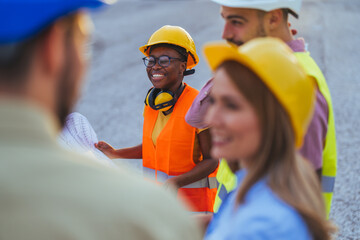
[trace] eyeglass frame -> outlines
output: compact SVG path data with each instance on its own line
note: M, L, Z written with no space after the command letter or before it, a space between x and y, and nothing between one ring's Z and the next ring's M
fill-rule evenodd
M143 57L142 59L144 63L144 65L148 68L154 67L156 64L157 62L158 64L158 65L162 67L166 67L170 66L171 60L178 60L182 62L186 62L186 61L180 58L171 57L167 55L162 55L157 58L153 56ZM161 64L160 63L159 61L161 57L167 57L168 59L168 65L165 66ZM152 58L156 61L155 62L154 64L150 66L145 64L146 59L150 59L148 58Z

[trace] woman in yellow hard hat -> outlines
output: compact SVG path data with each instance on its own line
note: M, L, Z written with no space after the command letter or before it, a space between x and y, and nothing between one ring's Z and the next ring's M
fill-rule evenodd
M146 45L140 47L140 51L145 55L143 59L149 79L153 85L146 95L144 113L143 136L142 144L134 147L122 149L115 149L105 142L100 142L95 146L111 158L142 158L144 174L149 178L169 186L175 187L194 212L212 212L216 191L216 169L219 161L210 158L210 137L209 130L201 130L192 127L185 122L185 115L197 94L197 90L183 83L184 76L194 73L193 67L199 62L193 39L182 27L166 25L153 33Z
M205 119L210 124L213 143L211 153L214 158L224 158L228 161L236 162L243 168L237 172L238 186L225 200L207 228L205 239L290 239L294 240L315 239L330 239L330 234L333 228L326 220L325 207L322 199L319 181L310 165L298 155L296 149L300 147L313 111L316 88L312 78L308 77L288 47L278 39L268 38L260 38L250 41L239 48L223 43L206 44L204 51L210 66L214 72L214 83L210 96L210 107Z

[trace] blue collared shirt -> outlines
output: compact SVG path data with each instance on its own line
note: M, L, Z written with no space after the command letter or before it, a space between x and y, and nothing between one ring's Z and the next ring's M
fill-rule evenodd
M209 225L205 237L206 240L236 239L257 240L302 240L313 239L308 231L306 224L296 210L284 202L276 195L272 191L268 186L264 178L254 185L248 192L245 198L245 202L240 205L235 205L236 193L238 188L227 196L220 208L218 213L214 215L213 219ZM246 174L245 170L241 170L236 174L240 185Z

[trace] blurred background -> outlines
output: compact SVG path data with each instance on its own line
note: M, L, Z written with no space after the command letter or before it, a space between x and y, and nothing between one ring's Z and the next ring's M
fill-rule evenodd
M151 34L162 26L167 24L180 26L186 29L194 39L200 59L194 75L185 77L185 82L199 90L211 75L202 55L202 47L205 42L221 39L223 22L219 13L219 5L207 0L120 0L114 6L92 14L96 29L92 38L92 59L86 79L84 91L76 110L87 117L97 133L99 140L104 140L117 148L134 146L141 143L144 99L147 91L151 86L141 59L144 55L137 49L146 43ZM304 37L308 45L308 49L322 70L328 82L334 107L338 148L338 175L336 179L334 199L330 218L340 227L337 239L348 240L360 239L360 93L360 32L358 28L360 24L360 0L304 0L299 19L289 19L292 25L298 32L297 37ZM129 164L141 172L141 160L118 160Z

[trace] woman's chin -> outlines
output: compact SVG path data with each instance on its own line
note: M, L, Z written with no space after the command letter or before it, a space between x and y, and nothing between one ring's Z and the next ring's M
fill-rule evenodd
M211 156L214 158L219 159L224 158L228 158L229 156L229 154L225 151L222 149L217 147L213 147L211 151Z

